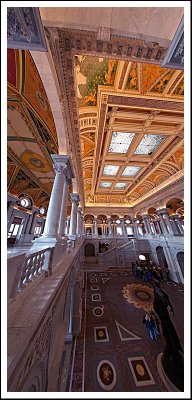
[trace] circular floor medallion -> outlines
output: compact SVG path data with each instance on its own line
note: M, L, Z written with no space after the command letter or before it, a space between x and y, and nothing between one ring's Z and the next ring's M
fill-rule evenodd
M93 310L93 314L97 317L99 317L103 315L103 308L97 307L96 306Z
M104 360L100 361L97 367L97 378L100 385L104 390L112 390L116 383L116 372L114 367L112 363L108 360Z
M145 300L151 299L150 298L150 297L149 293L144 292L146 291L137 290L139 291L135 291L136 296L140 299Z
M151 310L153 307L154 294L153 289L148 286L140 284L129 284L131 285L127 285L122 288L122 294L125 299L127 299L128 302L133 304L136 308L141 308L145 310L146 311Z

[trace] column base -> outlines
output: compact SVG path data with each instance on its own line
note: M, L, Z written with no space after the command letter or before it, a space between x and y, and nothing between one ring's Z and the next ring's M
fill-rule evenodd
M68 239L75 241L77 237L77 235L68 235Z
M60 240L58 236L54 237L41 236L43 237L36 238L36 239L32 241L33 245L33 247L54 247Z

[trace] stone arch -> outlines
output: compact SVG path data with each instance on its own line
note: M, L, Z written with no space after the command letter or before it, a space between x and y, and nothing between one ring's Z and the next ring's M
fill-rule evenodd
M160 266L165 268L168 269L168 265L164 251L163 247L161 246L157 246L156 248L156 252L158 260Z
M168 201L167 199L166 205L166 207L169 211L170 216L172 214L176 214L176 213L179 208L183 208L184 207L184 203L183 198L175 196L177 197L171 197Z
M115 214L112 214L111 217L111 219L113 223L118 219L119 219L119 215Z
M184 253L183 251L179 251L176 256L177 258L178 263L182 273L182 274L184 278Z
M99 221L100 219L101 223L102 223L106 222L107 218L107 216L103 214L99 214L97 217L97 221Z
M86 214L84 217L85 224L86 223L91 223L92 225L94 218L95 217L91 214Z
M86 245L85 243L84 252L85 257L94 257L95 255L95 246L91 243L87 243Z
M29 202L30 206L26 208L30 208L34 205L34 201L32 197L32 196L25 192L20 192L18 196L18 199L21 200L23 198L27 198Z
M157 219L157 211L155 207L150 207L147 211L148 215L153 219Z

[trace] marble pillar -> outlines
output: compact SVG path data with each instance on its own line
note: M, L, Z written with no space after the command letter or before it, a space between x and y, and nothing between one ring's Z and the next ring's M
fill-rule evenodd
M180 215L172 215L172 220L174 220L176 227L178 231L178 234L183 235L184 235L184 230L182 225L181 220L179 216Z
M168 231L165 221L163 217L163 211L159 210L157 210L157 212L159 216L159 221L163 235L166 236L167 236L168 232Z
M108 235L109 237L112 236L112 227L111 222L112 224L111 218L109 218L107 219L108 229Z
M98 230L97 221L97 217L95 217L94 220L94 235L97 236L98 236Z
M63 155L51 155L53 161L53 165L55 173L55 179L54 181L50 199L49 204L45 226L44 231L42 236L34 240L34 247L43 244L41 243L54 244L58 241L60 241L60 238L58 234L59 223L60 221L61 211L63 214L62 202L63 198L64 184L65 176L70 179L74 178L74 174L71 161L69 156Z
M133 224L133 233L135 237L136 235L136 238L139 234L140 236L138 228L137 218L135 218L132 220Z
M163 230L163 226L164 228L164 232L163 232L165 236L166 235L168 234L172 235L174 234L173 229L171 225L171 222L170 222L168 213L166 208L165 208L158 210L158 212L160 218L160 222ZM166 229L167 233L164 233L165 231Z
M81 222L81 215L82 209L83 208L79 207L77 209L77 234L79 237L82 233Z
M79 203L79 195L76 193L71 193L70 196L72 204L71 212L71 216L70 229L69 236L71 239L75 239L76 238L77 222L77 207Z
M123 237L127 237L127 234L124 221L124 218L120 218L122 231L122 235Z
M61 237L65 237L66 220L67 212L68 197L69 185L71 184L72 180L67 177L65 173L64 180L63 190L62 199L61 208L59 224L58 231L58 235Z

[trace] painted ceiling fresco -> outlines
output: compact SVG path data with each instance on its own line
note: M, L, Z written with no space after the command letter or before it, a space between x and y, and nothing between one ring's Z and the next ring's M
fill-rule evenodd
M8 49L8 64L7 62L8 71L7 75L8 79L7 126L8 162L8 191L13 194L18 196L24 193L30 196L36 206L44 205L48 205L49 200L54 178L54 174L52 166L51 154L58 154L58 145L56 131L49 103L43 86L37 70L29 51L24 51Z
M78 103L79 107L82 107L96 105L97 101L97 90L99 85L107 85L105 86L113 85L115 77L117 66L117 61L111 59L99 58L95 57L79 55L75 57L75 72L77 93Z
M76 79L76 93L78 101L80 126L80 135L83 167L85 203L105 203L109 204L118 203L132 203L162 183L183 168L181 149L177 147L173 161L168 161L169 167L156 168L147 179L143 178L154 159L158 165L158 155L164 152L174 140L174 132L183 127L183 110L178 103L183 103L184 89L184 73L180 71L163 68L158 65L93 57L85 55L77 55L74 62L74 71ZM108 99L105 119L101 129L101 111L100 107L102 94ZM154 107L153 102L151 107L139 105L144 95L145 101L153 99L164 100L166 105L162 107L163 102ZM129 95L135 106L128 107L126 103ZM113 101L114 107L109 100L109 95ZM126 106L120 106L117 96L120 102ZM95 168L97 172L95 176L94 172Z

